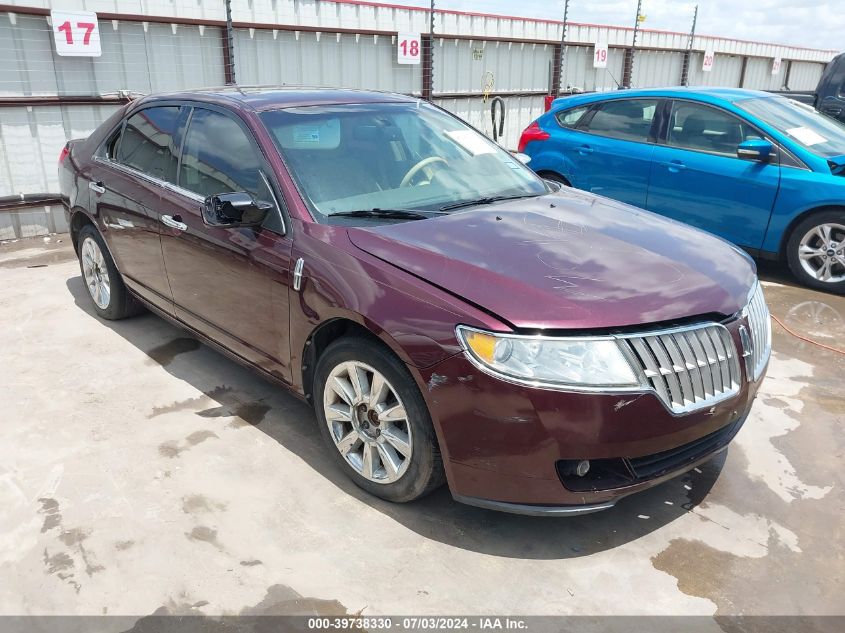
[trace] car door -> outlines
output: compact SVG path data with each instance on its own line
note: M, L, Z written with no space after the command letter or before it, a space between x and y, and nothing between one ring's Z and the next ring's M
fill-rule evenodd
M178 104L146 108L129 116L112 135L101 149L88 175L92 201L110 251L127 285L145 299L166 312L173 314L172 297L165 270L161 251L159 214L160 194L164 185L175 178L177 162L177 141L179 121L184 113Z
M290 381L288 282L290 267L291 241L285 230L280 197L253 137L242 121L223 110L197 106L192 109L182 145L175 186L168 188L162 195L162 250L177 317L191 327L282 380ZM204 219L202 208L204 199L212 195L230 192L246 192L271 206L262 224L255 226L210 226Z
M646 208L721 236L739 245L757 249L762 243L779 187L780 167L777 161L765 162L737 158L737 145L747 139L762 138L762 134L746 121L731 113L713 106L684 100L675 100L667 104L668 114L660 145L655 146Z
M641 207L645 205L653 151L654 147L652 125L660 100L655 98L617 99L601 102L579 121L577 128L568 135L568 156L573 164L577 187L630 204Z

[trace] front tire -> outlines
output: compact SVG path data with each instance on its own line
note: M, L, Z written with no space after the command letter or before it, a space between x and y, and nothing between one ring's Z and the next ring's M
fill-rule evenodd
M834 209L813 214L800 222L791 232L786 248L787 261L792 272L803 285L840 294L845 293L845 210Z
M344 337L332 343L319 358L315 374L314 405L321 433L337 463L356 485L376 496L392 502L410 502L427 494L443 484L444 476L441 456L427 406L407 368L391 352L375 342L363 337Z
M128 292L100 233L91 225L86 225L80 231L78 237L78 253L83 280L96 313L102 318L110 320L119 320L136 314L142 309L139 303Z

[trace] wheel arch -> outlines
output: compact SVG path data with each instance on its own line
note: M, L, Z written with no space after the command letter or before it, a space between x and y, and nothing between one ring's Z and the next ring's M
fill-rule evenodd
M571 182L568 177L554 170L548 169L543 169L536 172L541 178L545 178L549 176L555 177L563 181L566 186L572 187ZM553 180L556 178L550 178Z
M69 232L74 250L78 253L78 239L79 233L85 225L92 225L98 232L99 230L96 223L88 215L83 209L77 209L72 212L69 224Z
M368 326L363 318L359 316L360 321L347 315L334 317L319 324L313 329L304 342L301 354L302 361L300 369L300 376L303 393L310 403L313 398L313 382L317 363L322 355L331 343L341 338L349 336L359 336L370 340L386 349L400 360L405 365L411 364L399 345L383 332L380 336L376 333L374 328Z
M787 256L787 246L794 230L799 224L812 215L828 211L841 211L845 212L845 205L829 204L819 206L807 209L798 214L789 222L780 239L779 247L777 252L779 261L785 261Z

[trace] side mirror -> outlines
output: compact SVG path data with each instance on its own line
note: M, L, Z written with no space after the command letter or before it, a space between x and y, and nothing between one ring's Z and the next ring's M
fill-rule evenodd
M751 139L740 143L737 148L737 157L743 159L764 162L768 162L774 157L775 149L772 143L763 139Z
M203 204L203 214L205 222L212 226L222 226L227 227L245 225L256 225L262 222L267 212L273 206L269 203L255 200L251 194L244 192L231 192L218 194L207 197Z
M531 160L531 156L521 152L517 152L512 154L518 161L525 165L527 165Z

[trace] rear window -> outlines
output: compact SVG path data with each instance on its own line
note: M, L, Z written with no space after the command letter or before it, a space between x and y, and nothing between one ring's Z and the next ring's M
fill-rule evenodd
M589 109L589 106L582 106L562 111L556 114L555 117L559 124L563 127L570 128L574 128Z
M127 121L116 150L115 157L118 162L158 179L174 183L177 160L177 151L174 140L180 110L179 106L159 106L145 109L131 116Z
M593 133L618 139L643 142L648 140L652 122L657 108L658 100L654 99L638 99L634 100L615 100L602 103L597 111L593 116L586 129Z

